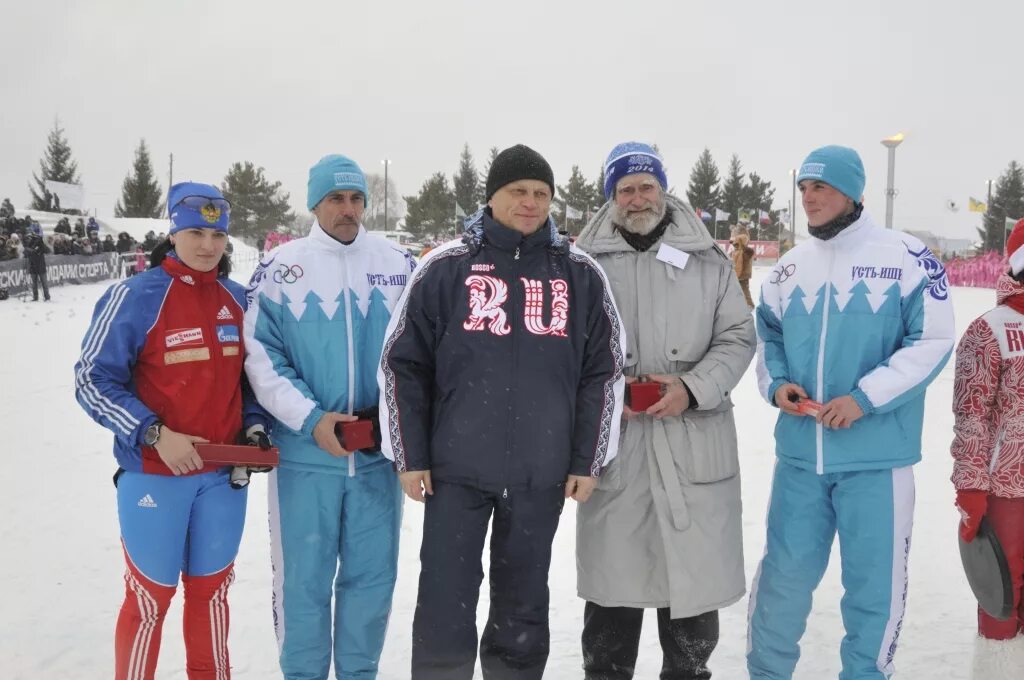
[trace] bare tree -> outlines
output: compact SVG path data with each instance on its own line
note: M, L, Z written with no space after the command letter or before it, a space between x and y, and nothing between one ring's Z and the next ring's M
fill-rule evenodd
M368 194L367 199L367 205L362 222L367 229L384 230L384 218L385 188L383 175L369 172L366 176ZM398 221L405 213L405 203L397 190L393 179L389 176L387 192L387 229L394 230Z

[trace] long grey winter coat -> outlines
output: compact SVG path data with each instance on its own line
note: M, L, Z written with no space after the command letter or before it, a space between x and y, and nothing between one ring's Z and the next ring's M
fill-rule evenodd
M632 418L622 428L618 457L605 470L590 501L579 506L577 521L578 596L601 605L646 608L671 607L671 618L689 617L723 607L740 600L745 590L742 544L740 481L735 423L729 396L755 354L755 326L730 262L689 207L669 195L668 208L671 221L660 242L644 253L637 252L613 229L607 204L581 234L576 244L597 259L607 274L627 335L626 376L656 373L681 376L699 404L678 417L656 420L646 414ZM662 243L689 256L682 267L657 259Z

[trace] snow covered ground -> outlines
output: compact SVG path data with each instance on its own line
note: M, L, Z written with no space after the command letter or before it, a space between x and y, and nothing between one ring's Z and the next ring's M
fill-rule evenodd
M52 303L0 302L0 454L0 584L3 604L0 619L0 676L13 680L93 680L112 676L112 628L123 595L122 564L111 475L115 470L110 434L89 420L74 401L72 369L95 302L107 284L55 287ZM899 678L967 679L975 624L974 603L959 566L948 450L952 435L951 396L953 376L952 361L928 391L924 460L917 468L917 520L910 566L911 597L896 659ZM231 592L232 620L230 646L235 678L279 679L270 608L271 579L268 543L265 476L255 476L251 485L248 520L237 565L238 579ZM773 458L772 431L776 412L759 398L752 367L734 393L742 461L746 563L748 584L763 550L765 513ZM583 603L575 595L574 529L575 507L568 503L557 535L551 572L552 649L546 676L560 680L582 677L579 641ZM391 623L381 665L380 680L403 680L409 676L411 622L415 604L422 506L407 501L402 530L401 561ZM837 551L817 595L795 678L806 680L836 678L839 669L838 649L842 631ZM717 679L745 679L746 599L722 612L722 638L711 665ZM165 627L158 677L184 679L180 592ZM995 303L992 290L953 289L958 329ZM654 618L647 613L636 679L656 679L661 661ZM479 620L486 618L487 588L481 595ZM249 273L240 265L237 277L245 281Z

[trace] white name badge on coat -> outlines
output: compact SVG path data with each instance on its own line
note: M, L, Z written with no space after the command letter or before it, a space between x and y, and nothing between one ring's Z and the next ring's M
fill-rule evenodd
M685 268L690 255L666 244L662 243L660 246L656 256L656 259L671 265L681 270Z

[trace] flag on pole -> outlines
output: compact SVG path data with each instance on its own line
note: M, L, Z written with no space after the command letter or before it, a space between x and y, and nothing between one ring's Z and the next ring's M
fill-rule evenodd
M987 211L987 204L976 199L972 197L969 197L969 212L986 213Z
M465 217L467 216L467 214L460 205L456 201L455 210L455 214L456 218Z
M731 213L726 212L716 208L715 211L715 222L721 222L728 221L731 215Z
M69 209L82 210L84 207L83 185L58 182L51 180L45 180L44 185L45 190L55 196L61 210L71 210Z
M565 208L565 215L566 219L581 219L583 216L583 212L566 203Z
M711 220L713 216L711 212L697 208L695 212L701 220L706 222Z
M758 220L760 224L765 225L769 225L771 222L771 216L769 212L762 210L758 210Z
M1018 220L1005 215L1005 222L1004 226L1007 231L1012 231L1016 224Z
M754 214L754 210L748 209L743 208L738 211L738 222L745 222L749 223L753 221Z
M780 223L784 225L788 225L790 221L790 216L788 208L782 208L778 210L778 219Z

